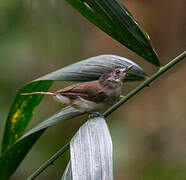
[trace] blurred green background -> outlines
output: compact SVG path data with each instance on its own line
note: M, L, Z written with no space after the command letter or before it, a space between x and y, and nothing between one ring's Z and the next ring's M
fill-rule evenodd
M157 70L156 68L118 43L89 22L77 12L64 0L27 0L23 1L19 0L8 0L0 2L0 112L1 116L0 125L0 141L2 139L5 123L9 110L17 91L26 83L43 75L77 61L90 57L102 54L114 54L123 56L132 60L139 64L143 68L146 73L150 75ZM114 175L116 180L156 180L163 179L182 180L186 179L186 76L186 62L183 61L161 77L121 107L108 118L108 122L112 137L114 146ZM186 44L186 31L185 0L176 1L172 0L159 0L155 1L151 0L124 0L125 5L132 13L150 36L155 49L159 55L162 64L165 64L172 59L185 50ZM71 139L72 136L86 119L85 117L67 121L48 129L36 143L26 157L11 179L16 180L25 179L62 146ZM61 109L61 106L55 102L49 97L45 97L40 106L36 108L36 112L28 128L29 129ZM59 179L62 175L69 157L68 152L37 178L39 179ZM139 83L127 83L124 87L124 95ZM50 89L55 90L64 87L70 83L58 82Z

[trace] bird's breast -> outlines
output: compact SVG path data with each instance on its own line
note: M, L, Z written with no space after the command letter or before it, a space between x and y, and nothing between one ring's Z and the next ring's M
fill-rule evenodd
M120 88L116 87L118 88L113 88L109 89L105 92L107 92L107 99L104 100L106 101L110 104L112 105L113 104L118 100L122 92L121 88Z
M76 108L80 110L82 112L90 112L102 109L105 107L105 103L99 102L101 103L95 103L97 102L87 100L80 97L76 98L78 99L73 100L72 105Z

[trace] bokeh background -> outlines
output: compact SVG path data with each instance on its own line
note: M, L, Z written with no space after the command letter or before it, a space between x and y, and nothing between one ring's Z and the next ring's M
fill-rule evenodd
M139 64L143 68L146 73L150 75L156 71L156 68L111 38L89 22L83 17L64 0L27 0L23 1L19 0L7 0L0 2L0 116L0 141L2 139L6 118L17 91L26 83L43 75L77 61L90 57L102 54L114 54L123 56L132 60ZM151 84L150 87L143 90L112 114L108 119L108 123L112 136L114 147L114 175L116 180L169 180L186 180L186 61L184 60ZM165 64L172 59L185 50L186 44L186 18L185 11L186 5L185 0L181 0L177 1L173 0L123 0L126 6L132 13L150 36L154 47L159 55L162 64ZM27 177L70 139L86 119L86 117L81 117L64 122L48 129L36 143L26 157L11 179L16 180L24 179ZM36 109L35 114L28 128L29 129L61 109L60 105L55 102L49 97L45 97L41 104ZM66 153L43 173L37 178L46 180L52 178L59 179L62 175L67 162L69 158L69 153ZM124 89L124 94L139 84L133 82L127 83ZM50 89L53 90L64 87L70 83L62 82L58 82Z

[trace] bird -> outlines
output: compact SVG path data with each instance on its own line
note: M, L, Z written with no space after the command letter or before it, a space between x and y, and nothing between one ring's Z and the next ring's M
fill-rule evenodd
M91 81L80 83L74 84L64 88L56 91L57 92L39 92L23 93L20 95L33 95L38 94L49 95L53 96L56 101L64 105L70 105L77 109L82 113L86 112L93 115L98 116L100 115L99 111L107 108L111 106L116 103L119 99L122 92L122 88L123 82L128 72L132 69L133 65L129 66L116 66L111 68L103 74L102 74L98 80Z

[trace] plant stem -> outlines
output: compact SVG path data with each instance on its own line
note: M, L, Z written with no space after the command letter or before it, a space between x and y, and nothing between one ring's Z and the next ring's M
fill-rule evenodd
M104 117L106 117L108 116L123 104L145 87L147 86L157 78L165 72L171 68L176 64L182 60L186 57L186 51L185 51L182 53L174 59L164 66L162 67L155 73L153 75L138 86L127 95L120 99L120 101L115 104L104 113ZM36 171L29 177L28 176L27 180L32 180L34 179L50 165L60 156L70 147L70 143L69 143L62 148L47 161Z
M61 155L69 149L69 143L64 146L58 151L48 160L38 169L30 176L26 179L28 180L32 180L34 179L46 169L49 165L53 164L54 161L58 159Z

